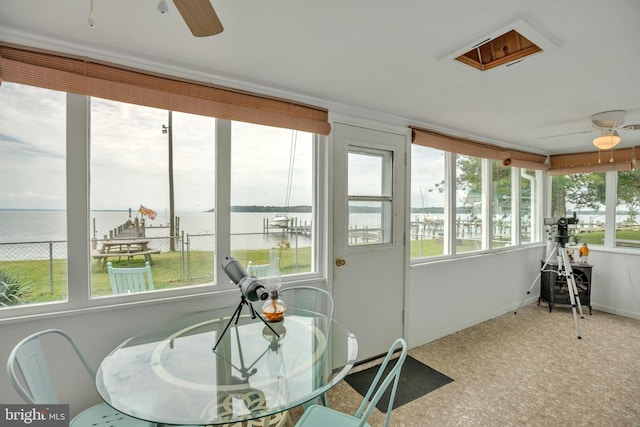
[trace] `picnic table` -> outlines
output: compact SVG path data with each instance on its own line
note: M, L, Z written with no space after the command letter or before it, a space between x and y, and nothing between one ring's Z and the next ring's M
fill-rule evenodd
M131 264L131 259L135 256L144 256L146 261L151 262L151 254L161 253L159 249L153 249L148 246L150 241L149 239L143 239L137 238L135 239L120 239L104 240L101 249L94 251L92 255L94 259L102 260L103 268L106 267L107 259L116 257L120 258L126 256L128 260L129 264Z

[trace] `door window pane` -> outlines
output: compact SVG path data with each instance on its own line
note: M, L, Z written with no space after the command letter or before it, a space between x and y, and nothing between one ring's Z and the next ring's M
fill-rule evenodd
M392 243L392 213L393 180L392 165L393 157L390 151L367 149L359 147L349 147L347 171L348 177L348 246L354 246Z
M232 255L246 267L250 261L253 266L277 263L281 275L316 271L312 261L313 229L312 225L314 192L313 157L314 135L306 132L238 122L232 122L231 181L231 218L230 243Z
M215 119L95 98L91 99L91 185L90 204L91 208L92 268L91 296L112 295L112 290L106 263L111 262L113 267L144 266L145 262L150 262L155 290L213 282L214 223L214 174Z
M385 157L378 154L349 152L348 183L348 195L371 196L389 196L390 186L388 182L383 179L383 170Z
M632 171L618 173L617 188L618 203L616 209L616 231L615 244L616 246L640 248L640 170L637 169Z
M410 251L412 259L441 255L445 254L444 243L444 237L446 232L444 215L446 199L445 194L445 156L443 151L412 144L411 193L411 246Z
M0 88L0 156L2 160L2 172L0 176L0 277L0 309L12 306L44 302L63 301L67 300L67 225L66 202L66 93L23 85L3 82Z
M456 154L456 253L460 253L478 250L482 249L482 191L481 168L482 160L479 158Z

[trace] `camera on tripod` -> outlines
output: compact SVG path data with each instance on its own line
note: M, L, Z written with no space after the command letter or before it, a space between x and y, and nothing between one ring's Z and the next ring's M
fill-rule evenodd
M553 236L556 243L565 244L569 242L568 226L579 222L575 212L574 211L573 217L547 218L544 219L544 225L555 226L557 227Z

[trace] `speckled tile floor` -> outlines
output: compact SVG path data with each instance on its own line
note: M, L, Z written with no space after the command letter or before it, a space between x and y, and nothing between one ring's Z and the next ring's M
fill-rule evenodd
M590 316L586 310L584 319L579 319L583 339L577 340L572 310L567 306L556 306L550 314L547 305L521 307L517 315L509 313L411 350L410 355L454 379L454 381L393 411L390 425L399 427L446 426L640 426L640 321L597 311ZM331 390L328 396L330 407L353 414L363 398L344 381ZM384 417L376 408L370 420L372 426L382 425ZM290 413L295 422L300 415L301 408L296 408Z

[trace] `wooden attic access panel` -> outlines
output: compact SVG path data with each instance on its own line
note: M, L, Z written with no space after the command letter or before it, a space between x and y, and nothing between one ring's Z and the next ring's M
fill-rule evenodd
M469 51L455 58L457 60L465 64L473 67L479 70L484 71L519 60L528 56L542 51L542 49L520 34L515 30L510 31L476 46Z

